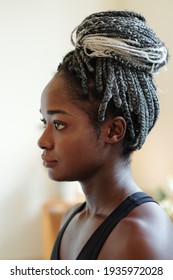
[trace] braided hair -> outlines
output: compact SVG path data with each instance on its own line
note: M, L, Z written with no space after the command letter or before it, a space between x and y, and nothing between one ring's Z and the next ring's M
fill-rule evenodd
M124 154L132 153L132 151L140 149L145 141L146 137L154 125L158 117L159 111L159 103L157 95L157 91L153 79L153 74L166 64L168 57L167 49L147 24L144 17L137 13L125 11L108 11L93 14L85 18L82 22L72 33L71 39L75 49L67 54L59 66L58 71L64 70L78 79L81 86L83 99L89 96L90 88L90 81L93 80L95 87L95 97L99 98L100 102L97 113L98 120L102 123L105 119L109 107L117 116L117 112L126 119L127 126L126 139L124 147Z

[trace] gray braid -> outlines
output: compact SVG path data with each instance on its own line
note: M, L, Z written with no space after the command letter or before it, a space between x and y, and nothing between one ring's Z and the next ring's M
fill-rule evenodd
M109 102L113 101L116 110L121 110L123 116L127 122L129 147L129 151L137 150L141 148L148 134L156 122L159 112L159 105L156 88L153 81L153 73L157 72L168 61L168 52L164 45L146 23L144 17L134 12L120 11L109 11L107 12L96 13L87 17L72 33L72 42L75 47L74 51L72 51L65 56L61 65L64 65L68 71L77 76L81 83L84 95L87 96L89 92L88 82L91 77L95 84L97 94L102 97L98 112L98 117L99 121L104 121Z

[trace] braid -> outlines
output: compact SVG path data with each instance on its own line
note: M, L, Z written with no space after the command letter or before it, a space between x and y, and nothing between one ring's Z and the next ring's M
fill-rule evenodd
M98 121L104 121L109 103L113 102L115 113L120 111L127 123L127 131L128 147L126 152L130 152L141 148L148 134L156 122L159 112L159 105L156 88L153 81L153 74L159 70L168 61L168 52L164 45L147 24L144 17L135 12L119 11L107 11L93 14L87 17L72 33L71 41L76 48L65 56L59 70L65 69L78 78L82 87L83 95L87 96L90 90L89 85L89 80L94 81L96 91L94 92L101 100L98 111Z

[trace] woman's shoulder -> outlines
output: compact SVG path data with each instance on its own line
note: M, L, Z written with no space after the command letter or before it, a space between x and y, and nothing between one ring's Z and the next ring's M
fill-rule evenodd
M164 211L158 204L154 203L145 203L136 208L125 218L119 223L112 233L107 244L109 248L111 244L110 259L134 259L138 260L143 259L158 259L162 260L167 259L173 259L173 225L171 221L167 215ZM114 244L116 244L116 248L111 247ZM114 239L115 243L112 243Z
M127 239L128 243L129 252L134 252L130 254L135 257L139 255L144 259L173 259L173 225L170 219L163 209L159 205L152 203L148 203L143 205L134 211L131 216L131 226L129 226L129 232L130 234Z

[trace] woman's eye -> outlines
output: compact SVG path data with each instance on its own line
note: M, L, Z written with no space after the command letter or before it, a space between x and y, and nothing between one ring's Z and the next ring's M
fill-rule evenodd
M54 121L54 125L57 131L58 130L62 130L64 127L65 129L65 125L58 121Z

